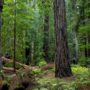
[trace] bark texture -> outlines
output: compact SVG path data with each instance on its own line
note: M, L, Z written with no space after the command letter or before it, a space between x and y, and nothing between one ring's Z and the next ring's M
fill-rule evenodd
M55 77L59 77L59 78L71 76L72 74L70 66L69 53L68 46L67 37L67 33L66 28L67 30L66 25L67 27L66 22L66 16L65 5L65 1L63 0L54 0L54 11L55 23L55 27L56 41L56 48L55 63Z

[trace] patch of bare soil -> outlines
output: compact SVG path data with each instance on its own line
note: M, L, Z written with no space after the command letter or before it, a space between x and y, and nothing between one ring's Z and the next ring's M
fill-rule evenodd
M50 63L46 65L41 67L41 70L45 71L51 69L52 69L56 66L55 65L54 63Z

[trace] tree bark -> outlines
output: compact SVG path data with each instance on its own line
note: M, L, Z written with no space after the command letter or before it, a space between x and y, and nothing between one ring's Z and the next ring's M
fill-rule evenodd
M1 16L3 7L3 0L0 0L0 70L2 67L2 56L1 52L2 54L1 49L2 46L1 39L2 41L1 37L2 39L1 34L1 30L2 24L2 20Z
M68 47L67 34L67 30L66 32L67 28L66 21L66 16L65 5L65 1L63 0L54 0L54 12L55 26L56 41L56 48L55 63L55 77L59 77L59 78L72 76L72 74L70 66L69 50Z

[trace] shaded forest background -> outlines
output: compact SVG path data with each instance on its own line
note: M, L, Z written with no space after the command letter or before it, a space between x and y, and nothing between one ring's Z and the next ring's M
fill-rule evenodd
M5 0L4 3L2 17L2 24L3 22L2 29L2 55L5 56L12 58L13 58L14 46L14 28L16 28L16 60L18 60L24 63L29 64L37 64L41 61L47 61L49 62L54 61L55 47L55 42L54 23L53 2L48 0L46 1L36 0L30 1L32 0L22 0L16 1L16 6L15 3L11 0ZM90 19L89 0L83 0L85 1L79 0L70 0L66 1L67 20L68 42L70 49L70 58L71 62L77 63L78 62L81 64L85 64L85 65L89 64L90 58L90 39L89 35L90 31L89 29L90 27L89 22L90 24ZM44 57L46 57L45 55L47 54L47 58ZM44 45L45 43L46 45L46 46ZM16 24L15 22L16 20Z

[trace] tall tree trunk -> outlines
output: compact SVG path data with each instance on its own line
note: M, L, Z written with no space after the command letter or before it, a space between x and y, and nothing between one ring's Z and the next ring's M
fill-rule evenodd
M72 0L72 5L73 19L73 25L72 29L73 35L73 46L74 50L73 59L73 63L76 64L78 63L78 43L77 32L79 27L80 19L79 15L77 15L77 7L76 3L77 5L77 0Z
M62 78L63 77L67 77L72 75L71 69L70 66L70 64L69 52L68 45L67 37L67 33L66 29L67 31L66 18L65 3L65 1L63 0L54 0L54 12L55 16L54 14L55 18L55 27L56 41L56 49L55 64L55 76L58 77Z
M49 62L49 55L48 57L49 52L48 54L49 48L49 14L47 8L49 9L48 2L49 4L48 0L42 0L42 4L44 9L44 36L43 40L44 38L43 44L44 58L47 63Z
M2 47L1 42L1 32L2 20L1 15L3 7L3 2L4 1L0 0L0 70L2 67L2 57L1 52L2 54L1 49L1 45Z
M44 58L46 62L49 62L48 49L49 51L49 16L47 15L45 15L44 20L44 43L43 47L44 53Z
M73 46L74 50L73 59L73 64L77 64L78 62L78 43L77 34L75 30L73 28Z
M87 39L87 44L90 45L90 30L88 33L87 31L87 35L88 41ZM90 57L90 47L86 47L88 48L87 52L89 59ZM90 9L90 1L87 1L87 6L89 12ZM87 20L88 18L88 22L90 22L90 11L88 14Z
M16 0L14 0L15 7L14 14L14 53L13 64L14 72L16 72Z
M28 35L28 28L25 32L26 41L25 42L26 45L24 45L28 47L25 48L25 64L28 65L30 64L32 57L31 59L32 55L31 56L32 52L32 45L30 41L27 41ZM30 7L30 0L26 0L27 6ZM29 10L27 8L27 14Z

